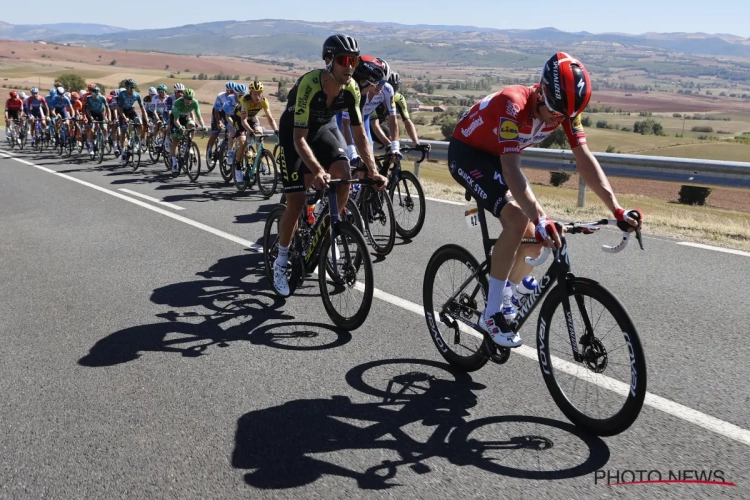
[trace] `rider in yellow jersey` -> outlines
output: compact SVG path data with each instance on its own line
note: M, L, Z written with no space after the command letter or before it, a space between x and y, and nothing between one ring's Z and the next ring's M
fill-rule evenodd
M262 83L256 80L249 85L248 90L248 94L242 97L239 102L241 122L244 129L255 134L262 134L263 130L256 116L259 111L263 109L270 125L273 130L278 130L276 122L272 115L267 101L263 95L264 87ZM237 157L242 158L245 152L246 142L244 135L239 137L240 145L238 149ZM236 164L235 174L237 182L243 182L243 175L240 163Z

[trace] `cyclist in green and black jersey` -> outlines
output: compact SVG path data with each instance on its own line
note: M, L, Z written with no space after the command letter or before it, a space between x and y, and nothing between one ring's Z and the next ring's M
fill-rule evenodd
M356 39L345 35L337 34L326 39L323 45L322 56L326 63L326 69L311 71L300 78L288 95L288 106L281 115L279 126L279 151L278 160L287 201L287 207L280 221L278 256L274 264L274 286L279 294L286 296L290 293L286 273L289 246L296 230L297 221L306 203L306 192L311 184L317 189L322 189L330 179L350 178L350 168L344 139L336 124L334 117L338 111L345 110L349 112L355 143L368 170L368 175L384 188L387 182L386 178L378 174L370 145L364 130L360 108L360 94L357 84L352 79L352 74L359 61L360 50ZM340 189L338 193L338 205L343 211L349 195L348 190Z

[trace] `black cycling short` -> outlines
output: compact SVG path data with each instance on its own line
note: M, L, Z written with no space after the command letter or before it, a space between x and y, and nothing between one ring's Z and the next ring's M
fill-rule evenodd
M245 136L245 130L243 126L242 127L242 122L241 118L235 115L231 115L232 123L233 121L235 131L234 132L234 138L242 137Z
M304 192L305 188L304 176L311 173L298 154L294 146L293 135L293 129L287 131L280 131L278 161L285 193ZM314 137L308 139L308 143L315 157L323 168L327 171L334 162L341 160L349 161L346 152L346 143L334 120L317 131Z
M9 120L18 120L19 118L20 110L7 110Z
M497 218L505 205L513 199L508 195L508 188L503 179L502 172L501 156L482 151L464 143L455 138L451 138L448 149L448 164L451 175L460 185L469 190L478 203L478 206L491 212Z
M90 112L91 116L93 121L104 121L104 113L102 112L98 113L91 111Z

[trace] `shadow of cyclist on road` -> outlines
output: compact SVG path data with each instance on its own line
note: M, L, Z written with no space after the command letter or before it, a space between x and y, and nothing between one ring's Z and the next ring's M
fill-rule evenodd
M345 344L352 339L349 333L324 324L286 321L294 318L282 311L285 301L268 290L264 282L257 279L264 274L261 254L251 250L242 254L220 260L206 271L197 273L202 279L173 284L158 288L151 295L151 302L171 308L165 312L156 315L164 321L152 324L135 326L115 332L100 340L91 348L89 353L78 361L80 365L93 367L109 366L134 360L147 351L178 353L185 357L198 357L205 354L210 346L227 347L234 341L248 341L255 344L293 350L312 350L332 348Z
M443 470L445 462L458 466L473 466L495 474L527 479L544 480L568 478L588 474L602 467L609 460L609 449L600 438L585 435L571 424L546 418L511 415L491 417L472 421L468 410L477 404L476 391L484 389L483 385L473 382L469 374L453 372L448 365L427 360L406 359L377 361L357 366L347 374L347 381L353 388L380 398L376 403L353 403L347 396L333 396L329 399L303 399L248 413L238 420L232 463L233 467L252 470L244 476L250 486L265 489L287 489L309 484L326 475L352 478L361 489L385 489L399 486L395 479L400 471L406 482L412 474L421 475Z

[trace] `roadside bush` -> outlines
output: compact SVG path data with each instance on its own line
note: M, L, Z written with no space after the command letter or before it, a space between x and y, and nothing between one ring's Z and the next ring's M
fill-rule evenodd
M416 125L425 125L427 124L427 120L426 116L422 115L415 115L412 119L413 123Z
M57 80L66 90L73 91L77 91L81 89L86 88L86 80L77 74L69 73L58 75Z
M675 118L682 118L682 114L680 113L673 113L672 117L673 116Z
M606 149L606 153L615 153L616 151L616 149L614 145L608 145Z
M550 182L553 186L558 187L560 186L569 180L571 176L571 174L567 172L550 172Z
M691 129L692 132L698 132L711 133L713 132L713 128L709 126L693 126Z
M634 123L633 132L642 134L643 135L655 135L659 136L664 135L663 126L658 122L651 118L642 121L638 121Z
M681 204L704 206L707 198L713 190L712 188L699 187L693 186L683 185L678 193L679 197L677 202Z
M608 124L607 120L598 120L596 123L596 128L603 129L604 129L608 128Z
M441 132L445 138L445 140L450 140L456 125L458 121L457 117L449 116L444 119L441 125Z
M537 147L541 148L556 149L571 149L568 142L564 131L562 127L558 127L543 140Z
M109 64L113 66L115 66L117 64L116 60L112 60Z
M591 121L590 117L586 116L587 117L583 117L581 121L582 126L586 127L590 127L591 125Z

